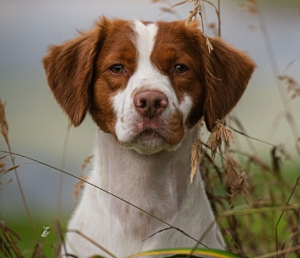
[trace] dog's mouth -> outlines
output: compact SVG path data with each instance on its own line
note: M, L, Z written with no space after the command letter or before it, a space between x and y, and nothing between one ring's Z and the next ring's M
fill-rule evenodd
M163 135L165 130L165 123L159 119L142 119L136 122L135 130L134 134L135 134L134 138L139 141L151 141L159 139L164 139Z
M120 134L120 138L116 136L118 138L118 142L125 148L134 149L143 154L150 154L155 153L162 150L172 150L177 148L183 138L185 129L184 128L182 118L179 113L175 113L171 116L165 117L160 117L149 119L150 118L138 117L135 121L130 119L126 124L126 121L122 121L122 126L124 129L124 135Z
M151 128L147 128L145 129L139 133L138 134L136 137L138 139L145 141L153 140L161 138L163 138L161 134L155 130Z
M132 138L128 141L120 143L126 148L134 149L140 153L143 154L152 154L164 149L170 148L171 146L166 139L164 135L164 131L160 128L154 128L151 126L145 126L144 128L140 128L135 130L136 131L132 134Z

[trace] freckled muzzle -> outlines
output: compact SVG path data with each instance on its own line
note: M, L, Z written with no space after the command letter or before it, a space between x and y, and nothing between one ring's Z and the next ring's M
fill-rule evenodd
M142 111L138 111L131 117L124 120L123 124L123 128L127 128L127 134L118 138L120 143L124 146L128 148L132 148L136 150L141 153L145 153L149 154L157 152L164 149L167 150L172 150L177 148L182 140L185 132L182 116L178 109L160 111L159 109L164 109L159 107L154 116L150 115L146 112ZM159 112L162 113L158 115Z

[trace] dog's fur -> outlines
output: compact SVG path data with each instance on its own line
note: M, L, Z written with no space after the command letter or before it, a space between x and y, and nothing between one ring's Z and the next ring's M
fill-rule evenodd
M190 159L191 146L197 137L197 123L203 115L207 126L210 131L216 120L221 119L234 107L243 93L255 66L253 62L243 53L231 47L218 38L208 38L213 47L212 53L208 52L206 41L196 22L186 26L183 21L153 23L136 21L112 20L102 18L91 31L84 33L79 37L57 46L50 47L49 53L43 60L49 86L58 102L74 124L78 127L88 111L98 127L97 131L94 166L88 181L124 199L187 233L197 240L215 218L206 195L200 173L196 174L193 183L189 182L191 164ZM95 241L118 257L124 257L139 252L154 249L177 247L194 247L195 241L174 229L165 230L147 239L151 234L168 227L158 220L94 187L86 185L80 202L68 225L68 229L76 229ZM79 235L69 232L66 239L67 252L85 257L97 254L106 255L100 249ZM205 236L201 243L210 248L224 249L225 245L217 225L214 225Z

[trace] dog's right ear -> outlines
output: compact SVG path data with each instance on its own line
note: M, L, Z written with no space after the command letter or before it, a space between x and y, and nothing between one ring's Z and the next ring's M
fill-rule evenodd
M206 83L204 103L204 107L203 111L206 124L209 131L212 130L217 119L223 119L232 109L238 102L246 88L249 80L256 66L254 62L244 53L227 44L218 38L209 38L213 48L211 53L207 55L206 60L207 67L210 67L206 74ZM204 42L203 38L201 42Z
M93 77L95 63L103 43L108 25L110 21L103 17L93 30L83 34L79 37L68 41L60 45L49 47L49 53L42 59L47 78L48 83L57 101L68 115L74 126L80 125L84 118L88 109L89 103L89 86L91 85Z

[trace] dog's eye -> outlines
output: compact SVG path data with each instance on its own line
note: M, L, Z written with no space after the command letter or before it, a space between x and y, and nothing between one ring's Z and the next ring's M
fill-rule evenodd
M125 70L125 69L123 65L121 65L117 64L119 65L114 65L109 68L112 72L116 74L120 74L126 71Z
M189 68L185 65L181 64L177 64L176 66L175 64L174 71L172 72L179 73L183 73L187 71L188 69Z

